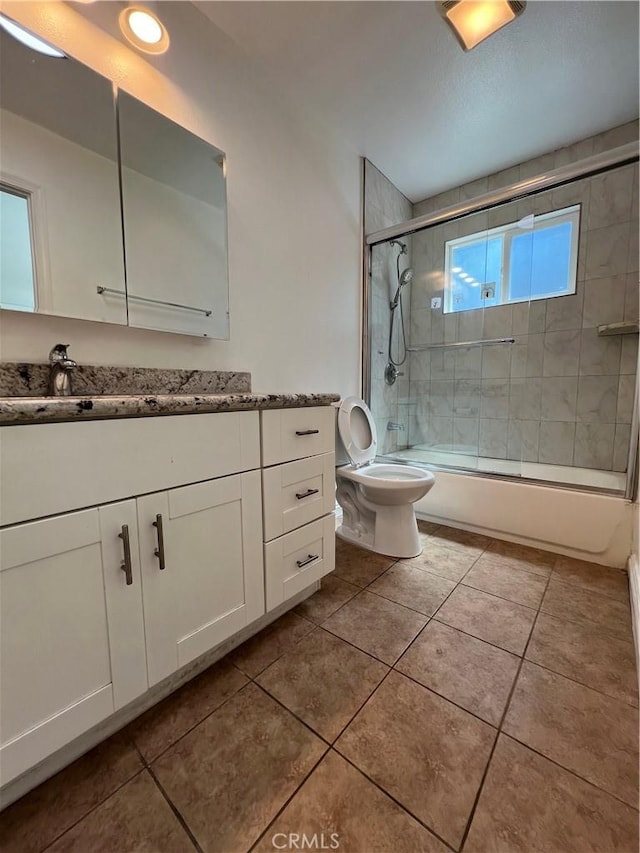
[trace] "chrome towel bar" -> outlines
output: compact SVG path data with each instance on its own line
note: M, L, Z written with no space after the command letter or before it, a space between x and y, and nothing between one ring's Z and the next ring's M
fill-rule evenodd
M195 307L177 303L140 296L131 293L125 294L125 291L115 289L101 286L97 286L97 294L107 293L122 296L126 295L128 299L148 303L176 308L203 314L208 317L212 314L212 310Z
M482 340L468 341L450 343L422 345L406 347L408 352L420 352L435 349L446 348L467 347L515 343L515 338L511 337L487 339Z

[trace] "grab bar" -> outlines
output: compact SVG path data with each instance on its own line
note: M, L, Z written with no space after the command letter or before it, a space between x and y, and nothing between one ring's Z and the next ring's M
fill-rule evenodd
M123 296L127 295L127 298L136 301L177 308L203 314L208 317L212 314L212 310L195 307L177 303L140 296L115 289L101 286L97 286L97 294L105 293Z
M485 345L510 344L515 343L515 338L510 337L500 338L480 340L428 345L420 345L412 347L407 347L407 352L420 352L440 348L471 347Z

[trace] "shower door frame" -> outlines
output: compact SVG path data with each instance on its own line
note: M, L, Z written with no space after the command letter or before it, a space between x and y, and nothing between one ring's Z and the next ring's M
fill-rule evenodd
M373 248L392 239L417 233L429 227L458 220L469 214L482 212L500 205L527 198L543 191L559 187L581 178L588 177L639 161L640 144L635 141L605 152L589 157L537 176L516 182L466 201L408 220L403 223L363 235L363 294L362 381L363 395L367 401L371 401L371 277ZM625 493L609 492L630 501L637 496L639 457L640 422L638 392L638 373L636 370L636 382L626 477ZM576 489L603 494L610 490L580 487L543 480L536 480L456 467L445 470L471 475L511 481L530 482L563 489ZM364 172L363 168L363 211L364 207Z

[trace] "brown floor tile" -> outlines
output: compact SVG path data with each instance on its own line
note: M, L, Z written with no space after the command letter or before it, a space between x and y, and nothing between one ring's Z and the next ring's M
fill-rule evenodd
M249 684L154 762L153 769L161 785L190 828L204 851L225 853L247 850L256 840L322 755L326 747L314 734L254 684Z
M542 612L538 618L526 654L527 659L608 695L634 705L638 706L638 692L635 651L632 643L599 632L595 624L589 627L560 619Z
M546 577L550 576L557 554L502 540L494 540L487 549L486 556L490 555L504 564Z
M294 613L289 611L259 632L229 654L229 660L250 677L254 678L278 658L292 647L314 628L314 624L308 620Z
M322 629L318 628L258 677L258 683L295 714L327 740L333 741L389 671L387 666Z
M416 568L408 563L398 562L377 579L368 587L367 592L372 592L424 614L431 616L455 587L455 583L451 581L424 570Z
M137 719L125 730L132 738L146 761L150 762L222 704L248 682L247 678L226 660L222 660L205 671Z
M405 853L446 853L449 849L339 755L331 751L324 758L282 813L270 827L252 853L265 853L276 850L299 850L301 846L291 846L285 842L290 834L324 837L325 849L329 849L332 842L340 845L336 849L345 853L371 853L375 851L401 851Z
M503 650L440 623L432 619L394 668L448 699L496 726L500 723L519 664L519 658Z
M336 748L413 814L456 849L462 838L496 734L493 728L398 673L392 672L339 739Z
M439 621L521 656L524 650L537 612L523 606L465 586L458 586L436 613L436 617Z
M590 626L596 622L602 631L625 640L633 642L630 605L599 594L589 592L574 584L568 584L551 578L540 608L541 610L561 618Z
M336 567L334 572L335 576L347 582L362 588L366 586L395 562L395 558L385 556L354 546L336 536Z
M438 529L442 525L435 523L420 519L417 519L417 523L419 535L424 536L430 535Z
M638 711L630 706L525 661L520 672L503 727L504 731L554 761L629 804L638 807Z
M469 554L473 554L477 557L491 544L492 540L488 537L483 535L460 529L442 525L435 530L431 535L431 543L458 550Z
M433 542L431 536L425 543L422 553L418 556L407 561L403 561L453 581L457 582L462 579L478 557L477 553L444 546Z
M552 577L569 584L575 584L591 592L604 594L623 602L629 602L629 589L628 576L626 571L563 556L557 558L552 575Z
M366 592L362 592L329 618L323 625L325 629L388 664L392 664L396 661L427 622L423 615L379 596Z
M126 853L133 851L153 851L159 853L193 853L195 847L146 769L119 790L66 833L48 849L48 853Z
M504 735L500 734L464 848L465 853L575 853L631 853L638 849L638 815L636 811Z
M333 573L324 577L321 582L321 588L316 592L297 606L296 611L299 615L319 625L333 613L360 591L360 587L355 586L337 577Z
M42 850L142 769L143 765L135 748L128 738L121 734L117 734L92 750L10 806L0 814L0 847L4 853L31 853Z
M547 579L541 576L512 567L494 560L488 555L483 555L472 567L462 581L466 585L532 608L538 608L547 585Z

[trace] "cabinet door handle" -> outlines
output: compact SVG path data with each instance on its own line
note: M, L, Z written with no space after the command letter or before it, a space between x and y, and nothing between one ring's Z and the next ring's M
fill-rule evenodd
M315 555L309 554L306 559L302 560L297 560L296 563L299 568L302 568L319 559L320 559L320 555Z
M157 530L158 548L154 550L154 555L158 558L160 570L165 570L165 564L164 540L163 529L163 520L161 514L157 514L156 519L152 524Z
M305 430L296 430L295 434L297 435L295 436L303 436L319 434L320 431L317 429L307 429Z
M298 493L296 493L296 498L299 500L303 499L318 493L320 491L317 489L313 489L309 488L306 492Z
M129 529L127 524L123 524L119 536L123 541L124 560L121 564L121 570L125 572L126 585L132 585L133 583L131 556Z

